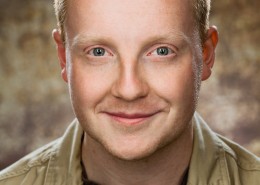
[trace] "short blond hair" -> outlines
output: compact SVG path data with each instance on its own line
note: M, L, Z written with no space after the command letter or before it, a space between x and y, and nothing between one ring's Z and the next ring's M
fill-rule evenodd
M195 20L197 24L197 28L199 32L201 41L202 43L204 42L206 38L206 34L209 27L209 18L210 6L211 0L191 0L194 1L193 7L194 11ZM54 0L54 5L55 13L57 21L57 25L59 30L60 31L63 42L65 43L65 34L64 25L65 25L67 10L66 12L67 5L67 1L69 0Z

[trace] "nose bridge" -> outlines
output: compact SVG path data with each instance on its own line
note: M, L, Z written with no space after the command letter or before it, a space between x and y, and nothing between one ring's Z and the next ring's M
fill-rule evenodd
M148 90L142 71L141 67L136 58L136 60L130 59L132 60L121 60L119 66L119 70L116 82L115 83L113 88L113 92L116 97L123 99L127 101L131 101L146 96L148 92Z

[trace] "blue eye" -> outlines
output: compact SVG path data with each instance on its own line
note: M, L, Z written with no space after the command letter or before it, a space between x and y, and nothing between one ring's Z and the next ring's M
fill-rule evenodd
M169 48L165 47L160 47L156 49L157 54L159 55L163 55L164 56L169 54Z
M106 52L105 49L101 48L95 48L91 50L91 54L93 54L95 56L104 56Z
M106 49L102 47L93 47L85 52L87 53L85 54L89 55L93 57L106 57L113 56L113 54Z
M161 56L165 56L176 53L171 49L169 47L163 46L164 47L159 47L154 50L150 53L147 55L150 55L155 56L153 55Z

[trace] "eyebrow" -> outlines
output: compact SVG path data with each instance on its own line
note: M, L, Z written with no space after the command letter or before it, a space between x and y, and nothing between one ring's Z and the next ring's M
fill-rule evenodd
M163 34L159 34L151 37L148 39L146 44L151 45L154 43L158 42L162 42L169 41L173 43L179 43L178 47L179 49L183 47L191 45L192 41L191 37L188 36L182 32L176 31L174 30Z
M100 42L105 43L111 43L112 41L112 39L108 37L101 36L97 34L78 34L78 35L74 37L74 38L69 41L69 42L73 43L71 45L71 49L76 48L81 45L83 45L87 42L100 43Z
M189 37L184 33L173 29L169 32L164 33L155 35L148 38L143 45L151 45L151 43L152 43L169 40L174 42L175 41L185 41L183 42L189 45L191 42L191 38ZM102 36L98 34L78 34L72 39L68 41L72 43L71 45L71 49L73 49L85 44L85 43L89 42L96 43L108 43L114 45L115 45L113 39L114 38Z
M182 40L188 44L192 43L191 42L191 38L184 33L185 32L177 31L173 29L174 30L172 30L169 32L163 35L162 38L167 38L165 39L174 40L172 41L177 40Z

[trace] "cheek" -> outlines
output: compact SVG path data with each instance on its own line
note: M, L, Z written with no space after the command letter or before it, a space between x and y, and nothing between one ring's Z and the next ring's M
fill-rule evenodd
M71 98L76 104L86 108L87 107L93 106L102 100L103 97L105 97L110 88L110 86L111 76L107 73L105 72L101 69L95 69L91 67L84 65L76 65L76 64L71 66L71 73L69 81L70 90Z
M193 96L194 94L194 89L195 79L191 63L190 65L182 66L171 66L168 68L164 70L159 70L156 72L154 72L149 75L151 77L149 83L152 88L156 93L159 96L169 102L174 103L179 102L188 101L194 98Z

